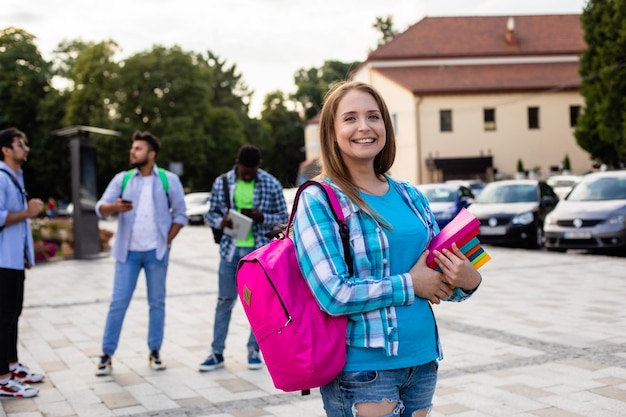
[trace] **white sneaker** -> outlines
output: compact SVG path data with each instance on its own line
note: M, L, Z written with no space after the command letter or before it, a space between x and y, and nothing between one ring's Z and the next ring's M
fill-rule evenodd
M39 392L39 390L21 382L13 378L12 377L9 381L3 384L0 384L0 396L18 398L28 398L36 396Z
M33 372L27 367L23 364L19 363L16 368L10 371L14 379L19 381L25 384L36 383L40 382L44 379L44 375Z
M161 362L159 351L154 350L150 353L149 360L149 361L151 369L158 371L165 370L166 366Z

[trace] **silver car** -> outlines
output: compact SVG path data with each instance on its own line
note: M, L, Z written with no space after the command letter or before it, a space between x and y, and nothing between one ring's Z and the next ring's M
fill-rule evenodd
M557 206L546 218L544 224L545 246L547 250L556 251L564 251L568 249L626 249L626 171L608 171L587 174L582 179L572 190L566 199L559 202Z

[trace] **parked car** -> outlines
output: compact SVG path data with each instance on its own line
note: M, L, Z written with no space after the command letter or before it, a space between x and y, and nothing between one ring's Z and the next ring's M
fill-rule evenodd
M477 197L484 188L488 184L481 180L448 180L444 182L449 184L453 184L462 185L470 189L475 198Z
M416 186L425 196L428 199L431 209L440 228L445 227L459 212L462 208L466 208L472 203L474 196L470 189L462 185L443 183L434 183L430 184L423 184Z
M546 217L544 225L546 249L554 251L564 251L568 249L626 249L626 171L607 171L587 174L581 180L572 190L566 199L559 202L555 210Z
M479 239L484 243L489 243L538 248L542 247L543 241L543 225L545 216L554 209L559 200L553 189L543 181L527 179L521 180L506 180L489 183L475 200L468 210L480 220L480 226Z
M551 186L559 198L561 200L565 199L575 184L579 182L582 176L572 175L555 175L550 177L546 181L546 183Z
M283 188L283 193L286 203L287 209L289 213L291 212L292 208L298 188L299 187L294 187L290 188Z
M211 194L210 192L194 192L185 195L186 212L189 225L205 225L205 215L208 211L210 206L209 202Z

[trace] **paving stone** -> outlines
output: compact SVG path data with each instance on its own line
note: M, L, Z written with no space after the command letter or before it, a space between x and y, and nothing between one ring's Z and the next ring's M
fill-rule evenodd
M165 339L160 353L169 369L158 373L148 367L146 342L148 321L145 281L142 273L127 313L111 376L97 378L94 374L101 351L101 339L111 293L114 263L109 255L90 260L68 260L39 265L27 272L25 303L20 322L19 359L47 376L36 399L0 399L0 417L318 417L325 416L318 388L308 396L276 390L266 369L248 371L245 346L250 330L240 303L235 304L225 353L226 368L202 374L196 369L209 353L217 291L218 252L207 227L184 227L173 246L168 277ZM477 294L465 303L444 303L434 306L445 357L441 364L431 417L624 417L626 408L626 334L615 329L626 329L626 310L622 307L626 294L626 259L578 252L561 254L494 247L486 247L493 260L480 269L484 280ZM602 284L612 291L597 291L598 265L602 265ZM114 231L115 221L102 221Z

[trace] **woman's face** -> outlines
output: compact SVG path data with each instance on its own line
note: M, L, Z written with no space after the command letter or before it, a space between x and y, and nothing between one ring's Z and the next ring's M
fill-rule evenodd
M386 129L381 112L376 101L370 94L357 90L350 90L339 102L335 116L335 132L337 143L345 163L349 165L354 163L361 164L365 162L373 162L374 158L381 152L386 142Z

